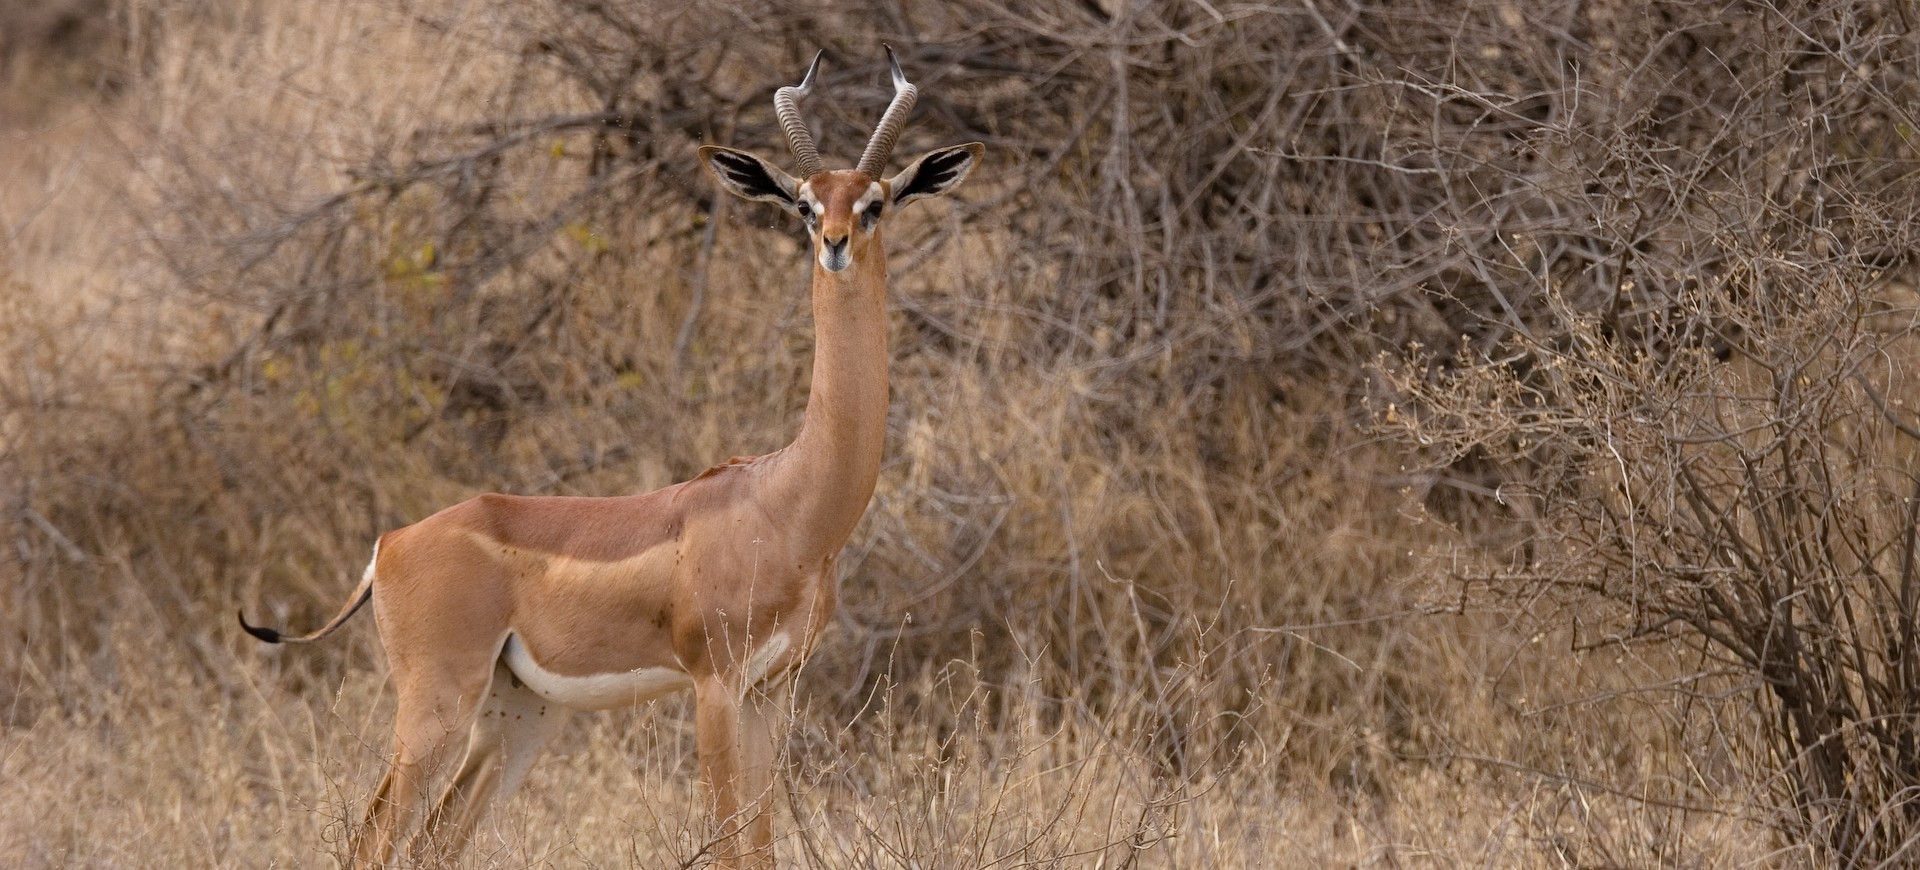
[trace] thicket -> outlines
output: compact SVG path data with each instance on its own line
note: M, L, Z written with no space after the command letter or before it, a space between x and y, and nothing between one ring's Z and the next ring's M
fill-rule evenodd
M832 721L856 716L879 688L962 666L999 690L1121 721L1171 775L1290 754L1314 776L1368 781L1367 753L1449 771L1444 656L1424 660L1405 633L1419 611L1523 612L1529 626L1575 626L1580 648L1656 661L1638 692L1678 695L1688 772L1647 794L1704 803L1721 787L1770 789L1776 829L1858 867L1900 861L1915 848L1916 597L1912 268L1918 44L1901 3L1581 2L922 4L396 2L276 29L276 6L118 3L101 86L141 90L123 135L134 238L119 292L72 309L43 302L58 289L16 286L2 338L0 496L6 502L5 717L21 725L60 705L67 680L115 678L112 633L188 625L179 654L199 680L222 685L242 639L212 628L241 603L300 625L332 612L374 536L479 490L602 495L651 488L790 437L806 392L805 238L775 212L719 197L692 154L705 141L781 154L769 95L825 47L821 93L806 106L825 154L849 161L889 96L878 44L893 43L922 94L899 154L979 138L989 157L955 201L889 227L896 315L889 461L870 518L849 552L841 631L806 677ZM288 693L329 685L374 656L365 631L348 655L286 661Z
M1666 643L1693 652L1697 666L1640 691L1672 695L1697 708L1743 776L1760 777L1785 829L1842 866L1909 865L1920 847L1920 640L1915 623L1920 596L1920 424L1911 369L1920 314L1912 276L1916 238L1915 40L1904 8L1861 3L1787 9L1763 5L1655 10L1622 19L1606 38L1642 48L1631 64L1562 62L1558 84L1450 81L1428 84L1418 113L1443 132L1422 153L1437 182L1456 194L1433 200L1423 223L1450 236L1448 262L1428 289L1456 329L1381 355L1383 422L1480 505L1512 524L1498 536L1506 562L1458 578L1469 593L1551 605L1579 627L1579 648L1616 653ZM1505 127L1506 147L1478 149L1461 125ZM1730 696L1754 703L1730 724L1719 701Z

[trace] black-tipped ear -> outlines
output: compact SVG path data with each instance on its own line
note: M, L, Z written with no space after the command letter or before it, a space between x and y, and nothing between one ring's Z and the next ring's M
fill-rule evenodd
M937 150L924 155L889 180L888 185L893 204L897 207L917 199L942 195L958 185L979 161L984 152L984 145L979 141Z
M797 191L800 182L754 154L724 147L708 145L698 148L699 157L725 189L736 195L750 200L774 202L789 211L795 211Z

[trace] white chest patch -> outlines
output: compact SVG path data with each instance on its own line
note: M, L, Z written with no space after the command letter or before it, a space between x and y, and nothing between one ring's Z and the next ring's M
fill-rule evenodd
M784 633L775 633L753 653L748 661L745 685L751 686L766 678L777 661L788 649L791 643L790 637Z
M661 667L638 668L631 671L576 676L562 675L545 670L538 664L517 637L510 634L505 641L501 655L509 669L530 689L548 701L575 709L590 710L611 709L639 704L693 687L693 681L689 675L675 668Z

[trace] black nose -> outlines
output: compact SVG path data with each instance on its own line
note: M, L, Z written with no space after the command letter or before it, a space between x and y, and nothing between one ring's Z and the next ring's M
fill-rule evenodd
M823 236L821 240L822 246L820 253L820 259L821 265L830 271L837 272L844 270L850 263L849 237L845 236L836 241Z

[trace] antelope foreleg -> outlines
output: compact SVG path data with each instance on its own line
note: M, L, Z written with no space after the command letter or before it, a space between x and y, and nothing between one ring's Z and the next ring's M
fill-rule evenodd
M776 753L776 738L786 722L785 686L766 691L749 690L743 699L720 680L698 683L696 721L700 766L709 791L715 827L717 866L728 868L773 868L775 858L771 833L773 770Z

